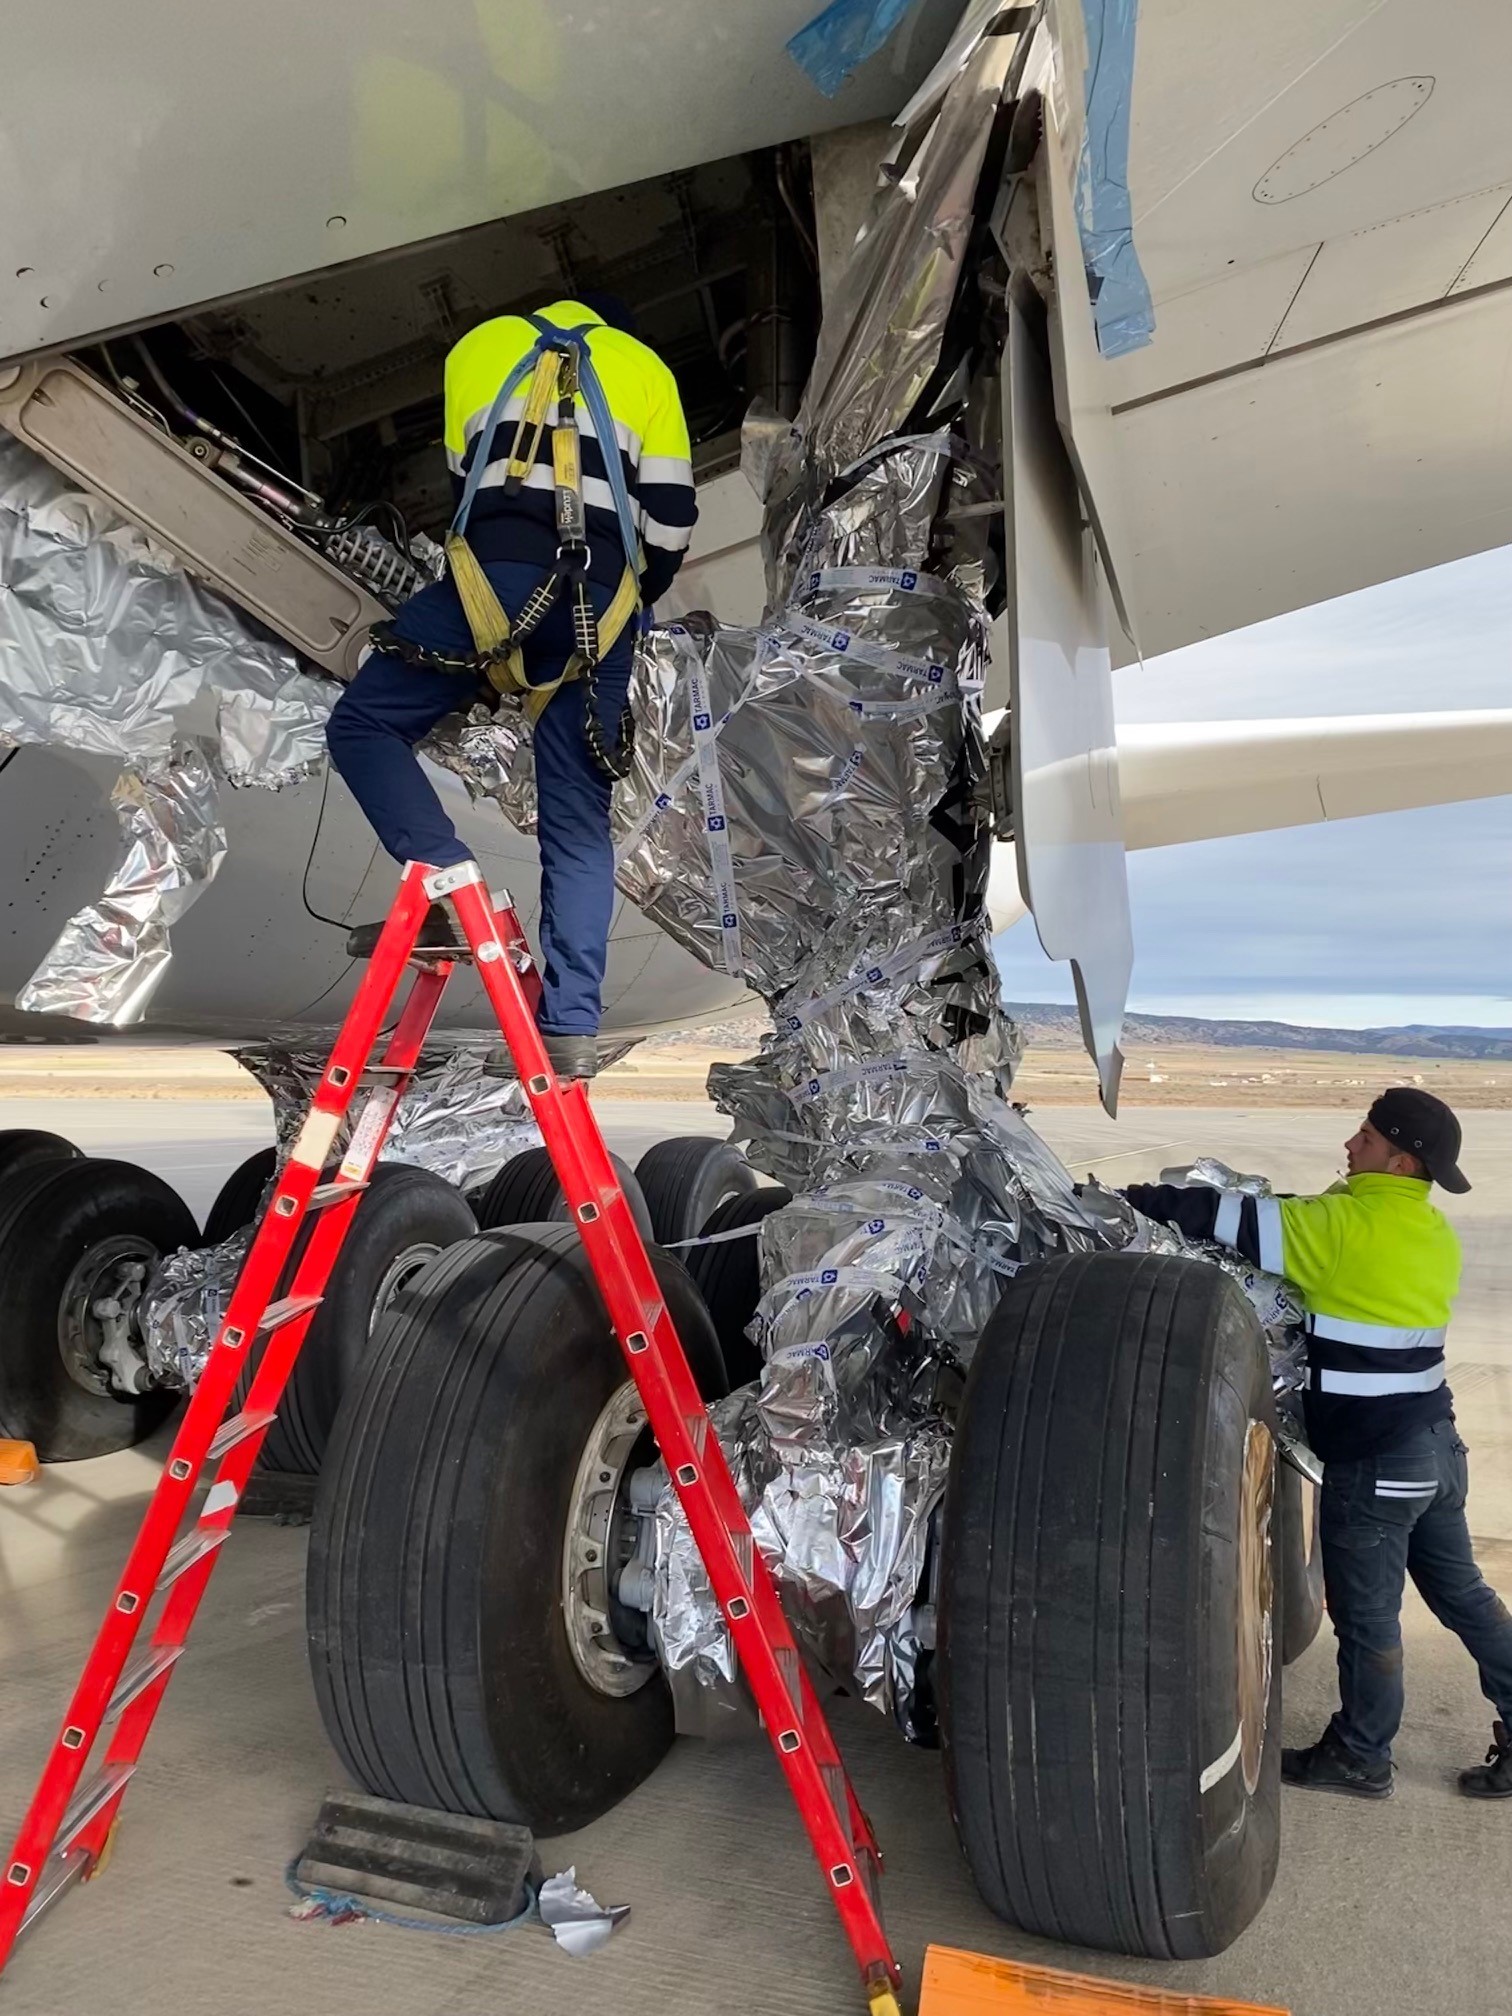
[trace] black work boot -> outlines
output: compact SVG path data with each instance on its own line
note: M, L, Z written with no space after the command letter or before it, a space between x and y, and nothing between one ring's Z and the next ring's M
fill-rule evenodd
M422 924L415 946L416 951L449 952L463 958L471 958L471 952L454 913L449 906L433 901ZM371 957L384 927L383 921L354 926L348 934L347 955L355 959Z
M1459 1790L1466 1796L1483 1799L1512 1798L1512 1734L1501 1720L1493 1724L1493 1741L1484 1764L1462 1771L1458 1777Z
M598 1067L597 1039L592 1035L549 1033L542 1030L542 1039L553 1070L559 1078L587 1080L595 1077Z
M1284 1783L1366 1799L1384 1799L1393 1796L1394 1785L1392 1764L1368 1764L1350 1751L1330 1726L1312 1747L1282 1750L1281 1769Z

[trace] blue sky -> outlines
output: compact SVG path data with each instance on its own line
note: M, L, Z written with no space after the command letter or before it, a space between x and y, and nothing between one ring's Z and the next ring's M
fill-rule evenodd
M1512 801L1509 797L1140 852L1129 857L1136 960L1130 1006L1145 1012L1280 1019L1324 1025L1369 1027L1426 1022L1512 1027ZM1410 576L1116 673L1119 719L1157 721L1512 707L1512 550L1502 550ZM1009 1000L1071 1001L1070 973L1046 960L1028 919L996 943Z

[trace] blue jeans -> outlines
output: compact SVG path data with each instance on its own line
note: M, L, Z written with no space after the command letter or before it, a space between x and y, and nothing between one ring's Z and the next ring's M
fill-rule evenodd
M557 690L533 731L541 863L542 1029L550 1033L596 1034L614 894L610 813L611 783L591 757L584 730L585 686L579 679ZM471 858L414 753L415 745L447 715L469 707L480 691L466 676L411 666L392 654L374 653L343 693L327 724L329 754L388 852L396 859L446 867ZM396 633L430 650L461 656L474 645L459 599L449 579L420 591L397 615ZM573 646L568 604L562 599L524 647L527 676L538 685L559 675ZM611 739L626 699L633 651L633 628L627 628L603 660L597 674L600 715ZM538 568L511 563L489 563L485 570L506 610L516 612L541 576ZM613 591L592 583L595 608L605 609Z
M1458 1635L1478 1665L1481 1689L1512 1729L1512 1616L1475 1564L1466 1515L1467 1451L1451 1418L1430 1425L1392 1453L1326 1466L1319 1515L1327 1605L1337 1637L1341 1707L1331 1725L1346 1747L1367 1763L1386 1763L1404 1711L1400 1608L1407 1573L1437 1619Z

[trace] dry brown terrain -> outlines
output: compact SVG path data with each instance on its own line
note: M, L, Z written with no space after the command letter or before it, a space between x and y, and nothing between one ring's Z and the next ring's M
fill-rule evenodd
M1337 1052L1166 1045L1153 1049L1127 1048L1120 1103L1127 1106L1208 1107L1238 1109L1357 1107L1389 1084L1419 1083L1457 1108L1501 1110L1512 1108L1512 1064L1496 1061L1409 1058ZM1047 1046L1030 1046L1016 1081L1016 1091L1032 1104L1088 1104L1095 1095L1090 1064L1081 1053Z
M1461 1109L1512 1110L1512 1065L1505 1063L1215 1047L1165 1045L1127 1053L1121 1102L1126 1106L1201 1107L1241 1109L1358 1107L1389 1083L1418 1082ZM263 1094L227 1055L212 1049L135 1045L28 1045L0 1048L0 1098L127 1097L131 1098L260 1100ZM598 1080L599 1096L626 1099L701 1098L710 1062L746 1056L756 1046L748 1042L717 1044L647 1041ZM1097 1099L1091 1068L1081 1051L1047 1044L1029 1047L1015 1089L1030 1105L1092 1105Z
M1459 1108L1503 1110L1512 1109L1512 1064L1468 1060L1422 1060L1327 1052L1253 1050L1212 1046L1162 1046L1156 1050L1127 1052L1121 1097L1123 1105L1241 1109L1354 1107L1367 1103L1384 1085L1417 1082ZM749 1048L706 1048L688 1042L666 1045L647 1042L600 1080L602 1093L620 1097L675 1098L700 1094L710 1062L749 1054ZM1014 1084L1017 1095L1032 1105L1093 1105L1098 1090L1091 1065L1081 1050L1032 1044Z

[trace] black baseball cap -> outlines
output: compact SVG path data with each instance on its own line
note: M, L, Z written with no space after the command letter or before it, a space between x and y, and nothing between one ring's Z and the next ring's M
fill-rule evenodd
M1449 1106L1430 1093L1414 1087L1393 1087L1378 1096L1367 1115L1370 1124L1397 1148L1418 1158L1431 1180L1453 1194L1467 1193L1472 1187L1458 1167L1462 1136L1460 1124Z

